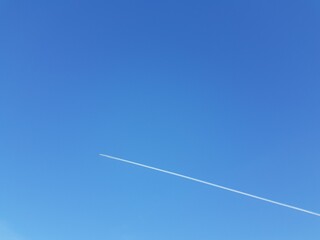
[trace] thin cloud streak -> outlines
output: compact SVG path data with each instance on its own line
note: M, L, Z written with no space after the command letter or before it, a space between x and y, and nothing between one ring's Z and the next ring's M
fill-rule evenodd
M295 210L302 212L320 217L319 213L314 212L304 209L287 204L279 202L269 199L261 197L251 194L237 190L223 186L213 183L205 181L191 177L177 173L150 166L135 162L131 161L121 158L108 155L104 154L99 154L100 156L119 161L131 164L149 169L161 172L179 177L186 179L204 184L221 189L239 194L256 199L267 202L277 205Z

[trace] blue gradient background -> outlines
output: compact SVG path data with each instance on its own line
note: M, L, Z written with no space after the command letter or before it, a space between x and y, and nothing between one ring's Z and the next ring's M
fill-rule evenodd
M105 153L184 174L315 211L320 213L320 30L320 6L318 1L74 1L18 1L1 0L0 5L0 108L0 240L78 240L97 239L132 240L192 239L299 240L320 239L320 218L266 203L196 183L99 157L98 153Z

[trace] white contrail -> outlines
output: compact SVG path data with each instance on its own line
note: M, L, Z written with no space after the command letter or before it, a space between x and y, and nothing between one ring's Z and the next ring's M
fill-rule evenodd
M225 190L243 195L260 200L267 202L285 207L299 211L310 214L320 217L320 214L315 212L310 211L290 205L282 203L265 198L254 195L240 191L226 187L216 184L205 181L191 177L180 174L162 169L149 166L131 161L117 157L112 156L104 154L98 154L101 156L127 163L135 165L146 168L165 173L179 177L197 182L201 183L218 188Z

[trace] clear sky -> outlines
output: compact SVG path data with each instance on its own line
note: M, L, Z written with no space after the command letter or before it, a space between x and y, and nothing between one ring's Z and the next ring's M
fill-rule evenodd
M184 174L311 210L320 213L320 30L320 3L314 0L262 1L125 1L73 1L69 0L39 1L1 0L0 5L0 185L0 240L68 240L72 239L153 240L235 239L252 240L307 240L320 239L320 218L171 176L99 157L101 152Z

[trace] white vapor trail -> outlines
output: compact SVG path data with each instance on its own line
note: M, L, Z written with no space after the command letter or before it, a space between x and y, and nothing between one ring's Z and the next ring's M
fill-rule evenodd
M98 154L101 156L111 159L135 165L146 168L165 173L179 177L197 182L228 191L236 193L260 200L267 202L284 207L292 209L306 213L320 217L320 214L315 212L309 211L301 208L286 204L275 201L265 198L254 195L244 192L230 188L226 187L216 184L198 179L173 172L154 167L145 165L117 157L112 156L104 154Z

